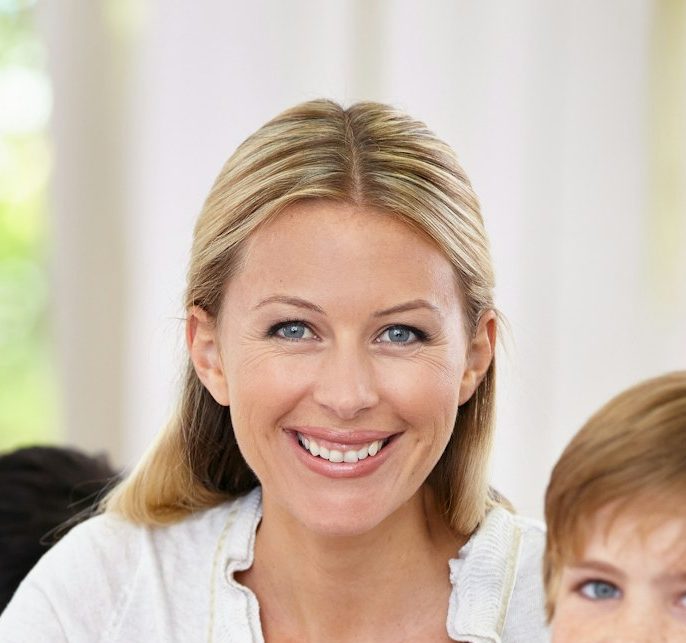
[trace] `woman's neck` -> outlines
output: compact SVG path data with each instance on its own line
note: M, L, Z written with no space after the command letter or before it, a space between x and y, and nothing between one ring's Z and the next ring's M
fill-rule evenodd
M444 630L450 586L447 561L455 556L463 543L450 530L437 510L429 489L425 487L372 531L356 536L333 536L314 533L271 504L267 494L263 503L263 519L257 534L254 566L237 576L238 580L255 592L260 603L266 640L337 641L356 640L399 640L396 629L406 634L408 627L422 627L422 620L438 623Z

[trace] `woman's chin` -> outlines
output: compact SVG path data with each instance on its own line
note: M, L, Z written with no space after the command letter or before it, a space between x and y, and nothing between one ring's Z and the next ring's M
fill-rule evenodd
M391 505L397 504L377 497L370 493L324 493L320 490L311 489L306 495L295 494L296 501L289 499L282 503L278 513L291 524L301 526L305 532L325 537L351 537L363 535L372 531L392 514L397 507ZM268 513L269 502L264 503Z
M346 515L342 516L323 512L316 515L302 516L300 522L308 533L325 538L355 538L372 532L383 520L383 516L376 515L360 514L354 516Z

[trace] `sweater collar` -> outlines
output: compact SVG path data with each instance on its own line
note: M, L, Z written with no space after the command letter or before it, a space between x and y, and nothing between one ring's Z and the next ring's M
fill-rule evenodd
M500 643L515 580L521 541L521 532L510 512L497 506L489 512L483 522L459 551L456 558L449 560L449 570L452 587L447 618L447 632L452 639L472 643ZM237 620L242 620L241 629L256 643L263 643L259 617L259 607L254 593L235 581L234 574L253 565L256 530L262 517L261 489L259 487L232 503L226 526L219 542L215 558L215 567L222 570L213 581L220 584L216 592L231 594L233 604L242 606L243 619L237 619L239 614L228 615L235 610L218 609L217 615L225 614L225 621L219 629L236 634Z
M452 588L447 623L448 634L451 638L470 643L500 643L508 608L514 587L521 543L521 531L510 512L500 507L492 508L482 523L458 553L458 557L449 561Z

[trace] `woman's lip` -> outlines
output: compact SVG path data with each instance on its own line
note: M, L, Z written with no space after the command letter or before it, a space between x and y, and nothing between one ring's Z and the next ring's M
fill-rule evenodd
M376 441L384 441L397 434L396 432L365 430L334 430L323 427L303 426L289 426L284 428L285 431L315 439L338 445L343 448L360 448L366 444Z
M334 463L318 456L314 456L307 450L302 447L298 440L297 433L293 430L287 430L286 434L296 457L311 471L329 478L354 478L369 475L378 469L388 458L394 449L396 440L390 440L375 456L371 456L353 463Z

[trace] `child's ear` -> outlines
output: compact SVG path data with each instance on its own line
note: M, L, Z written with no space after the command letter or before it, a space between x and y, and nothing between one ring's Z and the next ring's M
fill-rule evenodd
M188 312L186 323L186 340L190 357L198 377L218 404L225 406L229 406L229 396L228 385L221 359L220 349L217 337L216 319L198 306L193 306Z
M496 312L490 309L480 317L475 331L469 343L465 368L460 386L459 399L460 406L469 400L483 379L493 359L496 339Z

